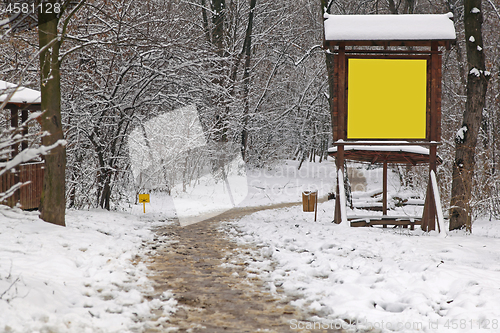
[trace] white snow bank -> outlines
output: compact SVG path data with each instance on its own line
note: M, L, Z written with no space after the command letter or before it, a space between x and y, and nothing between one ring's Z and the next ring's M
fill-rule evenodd
M369 40L455 40L456 36L451 12L446 14L419 14L397 15L335 15L325 14L325 20L324 24L325 34L325 40L340 41Z
M94 211L68 211L66 228L44 222L38 218L38 213L29 213L0 206L0 332L140 332L151 326L156 318L151 314L152 310L163 312L166 320L170 312L175 310L175 302L167 292L160 300L147 301L142 294L152 291L152 285L146 277L146 266L142 263L133 264L132 260L141 253L140 244L153 238L148 219L130 215L98 210Z
M358 323L357 328L379 328L383 332L477 332L482 331L499 332L500 306L500 250L498 243L500 236L500 221L474 223L474 235L467 235L462 232L448 234L447 238L436 237L436 233L425 234L420 230L369 228L344 228L331 222L333 213L333 202L319 204L318 222L298 207L256 213L226 225L228 229L237 229L243 233L236 237L241 242L258 244L260 253L254 254L247 262L249 271L257 272L271 283L270 289L281 286L286 294L297 300L293 303L309 313L309 320L333 327L346 324L342 319L348 319ZM234 230L230 230L231 235L237 234ZM276 265L274 270L266 269Z

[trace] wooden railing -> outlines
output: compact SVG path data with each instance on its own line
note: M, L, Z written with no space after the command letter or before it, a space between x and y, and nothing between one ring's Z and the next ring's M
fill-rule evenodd
M20 165L17 172L8 172L0 176L0 193L5 192L17 183L24 183L29 182L29 184L24 185L2 204L6 204L10 206L14 206L18 203L20 203L22 209L28 210L35 209L39 207L43 184L44 170L44 162L38 162L36 163L28 163Z

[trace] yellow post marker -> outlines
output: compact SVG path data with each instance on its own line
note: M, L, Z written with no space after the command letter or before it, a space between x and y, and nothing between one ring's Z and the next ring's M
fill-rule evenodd
M150 195L148 194L139 194L139 202L143 203L143 211L145 214L145 203L149 203L150 201Z

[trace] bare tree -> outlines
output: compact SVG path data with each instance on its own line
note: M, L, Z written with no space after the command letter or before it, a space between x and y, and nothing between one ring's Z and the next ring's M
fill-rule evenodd
M44 113L41 120L42 130L47 131L51 135L43 136L42 145L50 146L64 138L61 116L60 57L60 50L70 19L85 1L83 0L63 19L61 28L60 23L63 14L70 4L70 0L62 2L55 0L40 2L38 8L38 28L40 55L40 83L42 100L41 108ZM65 147L58 145L45 159L45 167L44 178L40 209L40 218L48 222L65 226L65 210L66 206L65 193L66 153Z
M467 101L463 116L463 123L456 135L456 150L453 168L450 216L450 230L465 228L470 231L472 226L471 217L471 208L472 188L475 166L475 155L477 140L483 117L488 81L490 74L486 71L482 28L483 18L481 0L465 0L464 17L468 70L467 83Z

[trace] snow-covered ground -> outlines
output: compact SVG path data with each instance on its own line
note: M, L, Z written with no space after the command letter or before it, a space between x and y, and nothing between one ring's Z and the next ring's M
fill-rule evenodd
M0 205L0 332L104 332L142 332L158 319L152 315L152 310L163 312L165 321L171 311L175 311L176 302L167 292L162 298L148 301L145 297L153 288L146 276L147 267L141 262L134 263L135 256L143 254L140 244L152 242L151 215L141 216L99 210L91 211L69 211L67 215L67 227L62 227L46 223L38 218L38 213L23 212Z
M309 317L309 322L294 321L290 323L291 331L312 325L335 328L343 326L350 329L379 328L384 332L500 332L500 221L476 221L472 236L461 232L446 233L446 237L406 229L352 228L332 223L334 201L319 204L318 221L314 222L314 213L303 213L301 206L275 210L265 210L224 224L224 228L236 241L257 244L258 251L244 257L248 264L249 276L258 275L267 280L270 291L282 288ZM65 229L39 220L37 213L24 212L0 206L0 332L141 332L167 318L176 308L176 302L169 293L151 301L146 297L152 290L145 265L136 259L146 253L147 245L155 243L152 228L175 216L174 202L171 197L151 192L151 203L146 204L146 215L142 205L126 205L122 213L99 210L83 211L69 210ZM303 190L319 189L320 198L333 191L335 180L334 163L305 163L302 170L297 170L297 161L289 161L270 170L248 170L248 196L239 206L256 206L300 201ZM381 169L359 170L366 182L354 196L355 204L376 201L370 196L381 189ZM410 198L416 203L422 203L400 188L397 175L391 173L389 177L390 197ZM398 207L396 214L412 215L421 213L421 208ZM366 214L358 209L349 214ZM345 320L354 321L356 325L347 325Z
M248 168L246 171L247 185L247 197L237 205L239 207L258 206L269 205L278 203L293 202L301 201L301 195L302 191L311 190L318 190L320 198L335 190L336 178L335 163L330 159L321 163L304 162L300 170L298 169L299 161L288 160L269 168L261 169L252 169ZM153 192L151 195L152 204L146 204L146 210L151 209L156 212L175 214L175 207L172 202L172 199L165 200L164 195ZM369 177L373 177L375 184L380 180L376 188L381 188L382 175L381 170L376 169L366 172ZM208 185L202 182L204 178L197 180L198 186L194 187L196 191L199 187L206 188ZM142 205L133 207L134 212L142 212ZM152 203L155 198L159 198L156 203Z
M500 332L500 221L476 221L472 236L461 232L448 233L446 238L438 237L436 232L424 233L420 230L369 228L351 228L332 223L333 200L319 205L318 222L314 222L312 213L303 213L300 206L256 213L226 224L225 229L240 242L257 244L260 250L246 259L249 272L259 275L269 281L269 290L274 291L281 286L285 293L296 299L293 303L308 312L310 322L291 321L291 329L319 327L362 329L378 328L385 332L395 331L406 332ZM356 326L346 324L346 319L355 322Z
M135 257L143 255L145 250L141 245L153 243L154 234L150 228L159 225L176 215L172 198L162 194L152 193L144 215L142 204L125 206L123 213L100 210L82 211L71 210L66 213L66 228L43 222L36 212L25 212L0 205L0 332L141 332L159 319L151 313L163 312L162 320L166 320L171 312L176 310L176 301L167 293L160 299L149 301L144 296L153 290L151 283L147 278L147 267ZM296 165L289 166L279 167L273 171L254 171L249 179L250 195L244 203L251 206L300 200L301 187L312 184L315 178L318 188L325 178L314 176L316 165L307 163L301 173L293 175ZM331 186L325 182L324 192Z

